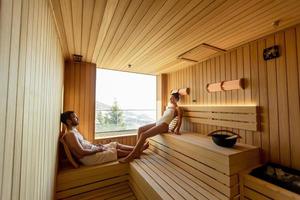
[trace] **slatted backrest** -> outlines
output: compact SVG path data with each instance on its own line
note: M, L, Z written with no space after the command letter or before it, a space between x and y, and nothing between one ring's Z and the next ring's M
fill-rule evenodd
M65 134L63 134L60 138L59 140L63 146L64 150L68 160L72 165L75 168L79 168L79 164L77 163L73 157L73 156L69 148L64 139Z
M259 129L258 116L258 107L256 106L204 106L190 105L188 106L179 106L183 108L184 112L183 116L193 123L198 123L219 126L247 130L256 131Z

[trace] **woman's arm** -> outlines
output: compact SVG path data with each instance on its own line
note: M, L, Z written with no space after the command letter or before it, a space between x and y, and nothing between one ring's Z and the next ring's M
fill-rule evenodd
M104 151L104 149L103 148L99 146L98 148L94 149L84 149L82 145L80 143L78 139L75 135L75 134L71 132L65 136L66 141L71 151L75 153L79 158L81 158L85 156L95 154L95 153Z
M177 109L178 119L177 124L176 124L174 133L177 134L181 134L179 133L182 122L182 111L180 107L175 108Z

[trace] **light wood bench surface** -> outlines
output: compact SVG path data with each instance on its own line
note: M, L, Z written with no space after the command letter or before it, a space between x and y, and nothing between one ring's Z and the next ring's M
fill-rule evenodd
M219 199L225 200L230 199L239 199L239 183L238 172L252 165L244 160L251 159L253 166L259 162L259 148L246 145L238 144L234 149L230 149L219 147L212 143L211 139L203 136L196 135L192 133L186 133L180 136L168 134L160 135L154 137L150 139L150 147L142 157L138 160L133 161L130 165L130 180L133 184L133 188L139 193L144 194L144 199L152 199L153 196L156 199ZM242 163L237 166L237 159L241 159Z

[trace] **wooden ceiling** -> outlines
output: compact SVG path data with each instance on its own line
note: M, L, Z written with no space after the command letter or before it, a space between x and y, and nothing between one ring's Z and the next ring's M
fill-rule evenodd
M164 73L180 69L193 63L178 59L179 55L200 44L205 43L224 49L229 49L262 36L296 24L300 22L300 0L295 0L50 0L53 10L65 59L71 59L73 54L83 55L83 61L96 63L98 67L118 70L152 74ZM216 52L204 48L202 52L197 52L197 56L203 60L212 56ZM279 26L273 26L273 22L280 19ZM128 64L133 65L129 69Z

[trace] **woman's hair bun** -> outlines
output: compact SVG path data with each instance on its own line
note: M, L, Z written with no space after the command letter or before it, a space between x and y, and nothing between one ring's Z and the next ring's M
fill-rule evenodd
M180 95L177 91L176 93L173 93L170 95L174 96L177 101L179 101L180 97Z

